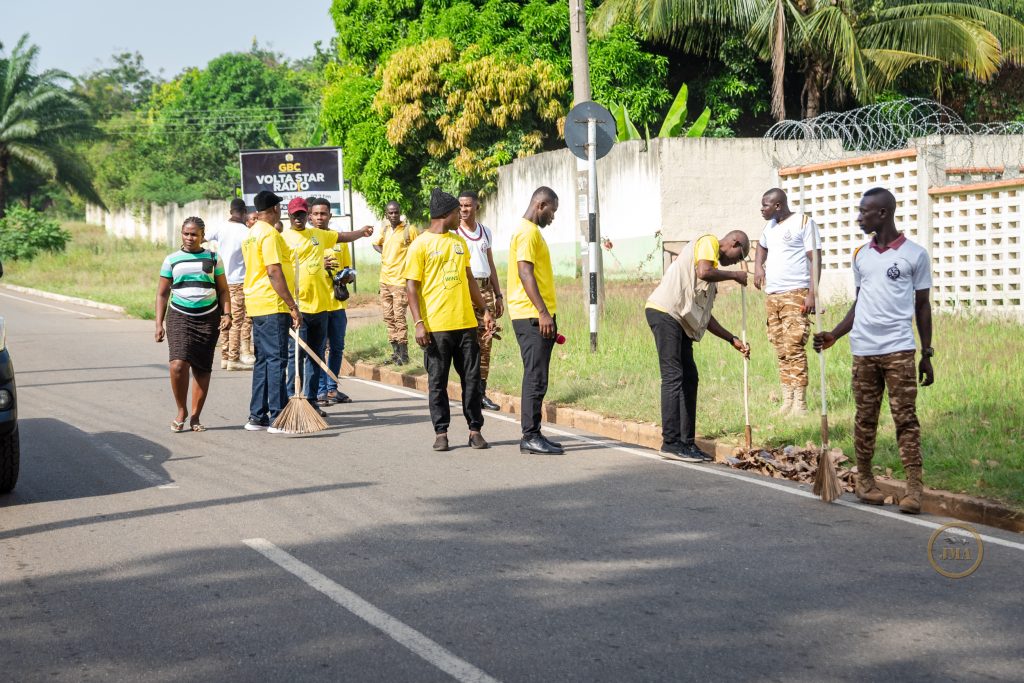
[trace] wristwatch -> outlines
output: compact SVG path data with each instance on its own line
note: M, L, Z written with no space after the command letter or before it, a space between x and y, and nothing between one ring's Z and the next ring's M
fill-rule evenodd
M923 358L932 358L935 353L933 347L927 347L922 349L921 354Z

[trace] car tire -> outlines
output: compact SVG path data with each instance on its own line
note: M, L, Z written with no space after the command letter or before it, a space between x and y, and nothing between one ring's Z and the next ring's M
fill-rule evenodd
M20 459L20 444L18 427L16 426L9 434L0 437L0 494L9 493L15 486L19 475Z

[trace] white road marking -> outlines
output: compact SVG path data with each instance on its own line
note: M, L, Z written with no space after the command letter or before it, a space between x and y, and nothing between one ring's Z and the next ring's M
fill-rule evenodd
M41 302L33 299L28 299L4 293L0 293L0 296L20 301L29 303L34 305L46 307L87 317L91 318L95 318L98 316L92 314L65 308L58 306Z
M728 470L689 463L665 460L652 451L611 444L546 425L546 431L589 444L645 458L667 465L685 468L775 490L791 495L817 500L819 497L808 491L751 476L742 475ZM833 503L857 512L874 514L896 521L934 530L944 526L942 524L886 510L879 507L866 505L843 500L838 500ZM359 378L348 377L347 379L408 396L423 397L421 393ZM1024 544L980 533L983 542L1024 551ZM511 423L519 423L519 420L493 411L484 411L489 417Z
M162 489L168 489L179 488L174 484L166 477L160 475L141 464L126 454L117 449L108 443L96 441L97 447L108 454L120 464L134 473L152 485Z
M431 639L381 610L346 588L335 582L264 538L243 539L243 543L326 596L339 605L382 632L426 661L461 682L486 683L497 683L496 679L458 657Z

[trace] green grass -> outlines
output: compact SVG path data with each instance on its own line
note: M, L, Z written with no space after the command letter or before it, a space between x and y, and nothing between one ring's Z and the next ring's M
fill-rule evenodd
M172 249L142 240L110 237L106 234L103 227L81 223L69 223L62 226L71 232L72 238L65 252L43 254L28 262L13 261L5 264L4 282L93 300L123 306L131 316L153 320L157 280L161 262Z
M1015 361L1024 356L1024 338L1020 324L963 315L935 315L936 385L919 390L918 411L922 425L926 485L1002 500L1024 510L1024 414L1024 366ZM558 404L575 406L626 419L659 422L659 374L652 337L644 319L643 304L654 283L609 283L598 354L591 354L581 282L566 279L559 281L559 327L569 341L555 350L548 399ZM111 238L99 227L74 222L65 226L74 235L66 253L41 255L29 263L5 262L5 282L121 305L133 316L152 320L158 269L169 248L143 241ZM749 290L748 335L753 347L751 366L751 416L756 442L769 446L818 441L819 379L817 356L811 355L811 385L807 391L812 415L801 420L777 417L779 393L775 359L766 337L763 294ZM722 341L709 335L694 348L701 379L697 429L701 435L739 444L743 431L741 356ZM827 381L832 443L851 456L853 409L848 341L844 339L827 353ZM503 339L495 342L489 386L506 393L519 394L521 364L508 316L502 319ZM351 361L381 362L391 353L381 322L350 327L345 350ZM887 406L883 408L875 463L901 474L892 423ZM358 262L359 284L350 306L376 302L379 264ZM715 315L729 329L739 335L741 315L740 293L726 289L716 304ZM847 305L832 305L824 316L828 329L846 313ZM409 372L422 373L421 356L415 352Z
M1024 415L1019 398L1024 395L1024 367L1014 361L1024 355L1024 338L1019 324L967 316L936 315L934 329L936 384L919 390L918 411L922 426L926 485L984 496L1024 508ZM643 305L653 283L609 284L597 354L590 354L588 324L579 281L560 282L558 324L568 343L555 348L548 399L559 404L575 406L631 420L660 422L660 379L652 336L644 318ZM819 441L820 384L817 355L810 353L811 384L807 393L812 414L806 418L781 418L776 415L780 399L775 358L766 336L763 295L751 289L748 293L748 338L752 343L750 405L755 442L765 445L801 444ZM742 357L727 344L709 334L694 348L700 376L697 429L701 435L737 444L743 439ZM851 360L847 338L826 353L831 442L852 458L853 399L850 386ZM506 315L502 340L495 342L489 386L517 396L521 379L521 364L515 339ZM383 361L390 352L381 322L349 330L345 350L351 360ZM875 463L902 476L893 427L887 404L882 411ZM725 291L716 302L715 316L738 336L741 325L741 298L738 290ZM835 304L823 316L828 330L848 311L848 304ZM415 352L409 372L422 373L421 356Z

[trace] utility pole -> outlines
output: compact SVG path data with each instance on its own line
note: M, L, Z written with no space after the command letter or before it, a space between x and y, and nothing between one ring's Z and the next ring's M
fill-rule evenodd
M577 189L575 206L578 224L577 249L579 256L577 260L577 276L581 276L585 272L590 275L593 269L589 264L596 263L596 272L599 310L603 311L604 303L603 261L599 243L596 248L596 254L591 254L590 235L590 218L588 205L592 200L595 210L598 201L597 188L590 189L590 174L587 160L577 158ZM573 82L573 106L592 99L589 65L585 0L568 0L570 24L570 40ZM589 277L581 279L589 316Z

